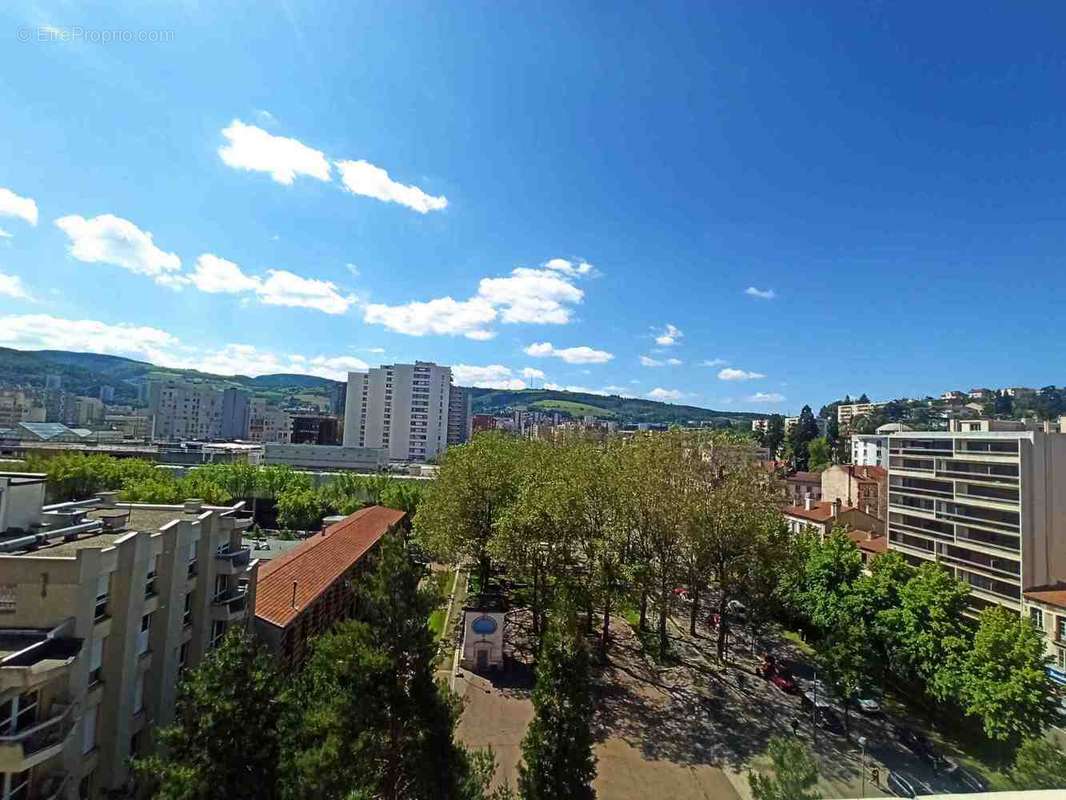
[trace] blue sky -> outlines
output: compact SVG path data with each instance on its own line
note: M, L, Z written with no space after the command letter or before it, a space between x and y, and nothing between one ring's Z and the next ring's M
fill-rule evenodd
M791 411L862 391L877 399L977 386L1063 384L1062 314L1066 295L1066 55L1062 4L881 3L450 3L90 2L16 3L0 7L0 127L0 345L95 350L224 372L301 371L336 376L365 364L422 359L455 365L463 383L583 387L728 409Z

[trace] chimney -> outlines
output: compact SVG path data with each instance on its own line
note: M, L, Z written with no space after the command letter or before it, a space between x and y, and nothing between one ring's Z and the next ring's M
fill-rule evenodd
M185 500L183 505L185 514L198 514L201 512L203 505L203 500L199 498L190 498Z
M293 581L292 588L292 593L291 606L294 610L296 607L296 600L297 588L298 584L297 581Z
M805 510L810 511L813 507L813 500L812 496L808 494L805 499Z
M839 498L838 498L831 502L831 516L835 518L839 515L841 507L841 502Z

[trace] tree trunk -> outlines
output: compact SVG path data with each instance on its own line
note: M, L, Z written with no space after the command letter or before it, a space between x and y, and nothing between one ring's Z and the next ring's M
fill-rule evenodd
M692 588L692 592L690 614L690 635L694 637L697 635L697 623L699 614L700 600L700 585L694 584Z
M641 594L639 613L639 631L647 630L648 593L646 589L642 589Z
M663 583L660 588L659 604L660 604L658 624L658 635L660 652L660 656L665 655L668 647L667 632L667 620L670 608L670 593L669 584Z
M539 640L540 628L539 612L540 606L540 589L539 572L538 568L534 565L532 578L531 609L532 630L534 637Z
M726 643L727 627L728 626L726 613L727 599L726 595L723 591L720 596L718 606L717 656L720 661L724 660Z
M478 564L478 572L479 576L480 592L484 593L487 592L491 563L490 558L487 554L483 553L479 555Z
M608 649L611 601L609 590L605 595L603 610L603 615L600 646L602 658L606 662Z

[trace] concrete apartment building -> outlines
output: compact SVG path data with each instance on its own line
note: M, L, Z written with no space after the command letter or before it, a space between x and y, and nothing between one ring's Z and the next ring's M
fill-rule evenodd
M265 399L256 398L251 401L249 432L248 437L249 441L261 443L287 444L291 442L292 428L292 417L286 412L276 408L270 407Z
M45 422L45 409L38 399L30 393L17 389L0 390L0 428L11 428L24 421L37 422Z
M407 516L404 512L379 506L371 506L360 510L306 540L263 566L259 579L255 607L255 629L257 637L268 646L286 668L299 668L309 653L311 638L327 631L338 622L352 617L355 610L355 589L353 584L372 563L374 550L383 535L398 528Z
M898 551L913 564L936 562L970 585L973 611L994 603L1023 614L1023 592L1033 587L1054 585L1066 578L1066 434L1066 420L1032 429L1019 422L987 420L955 420L947 432L902 432L889 435L889 548Z
M44 475L0 474L0 708L7 709L9 722L0 736L0 788L5 798L103 798L108 792L124 793L129 782L128 759L151 748L153 730L173 719L180 670L197 663L231 625L246 625L254 603L257 563L240 543L245 523L235 517L240 507L216 508L189 501L183 506L116 505L108 498L44 507Z
M848 428L854 418L867 415L871 413L875 410L885 405L885 403L857 402L856 403L844 404L839 405L837 409L838 424L841 429Z
M205 385L179 380L150 381L148 388L149 414L153 420L152 438L158 441L219 440L248 439L251 415L250 397L247 392L232 388L221 391Z
M391 461L425 462L443 452L449 444L449 426L452 419L451 368L428 362L386 365L363 372L349 372L343 443L345 447L362 447L387 450Z
M472 435L472 393L468 388L451 386L449 396L447 442L448 446L462 444L468 441Z
M888 437L884 435L862 434L852 434L850 438L851 448L851 463L858 466L875 466L882 467L887 466L888 456Z
M332 471L380 472L388 467L388 452L381 448L350 447L330 445L300 444L281 444L265 443L262 463L269 465L286 465L296 469Z

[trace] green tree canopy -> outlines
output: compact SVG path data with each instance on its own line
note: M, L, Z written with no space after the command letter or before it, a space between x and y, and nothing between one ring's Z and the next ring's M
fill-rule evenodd
M816 764L808 749L796 738L774 737L769 742L770 769L768 775L749 771L749 780L754 800L817 800L818 795L813 791L818 776Z
M135 772L141 781L154 789L153 797L163 800L214 800L221 797L237 800L269 800L278 796L279 723L281 708L278 698L280 686L273 660L256 646L246 633L235 629L196 668L188 672L180 684L175 724L158 732L160 746L157 754L134 762Z
M1044 738L1031 738L1024 741L1016 752L1014 764L1010 772L1010 780L1013 786L1019 790L1045 790L1066 788L1066 753Z

